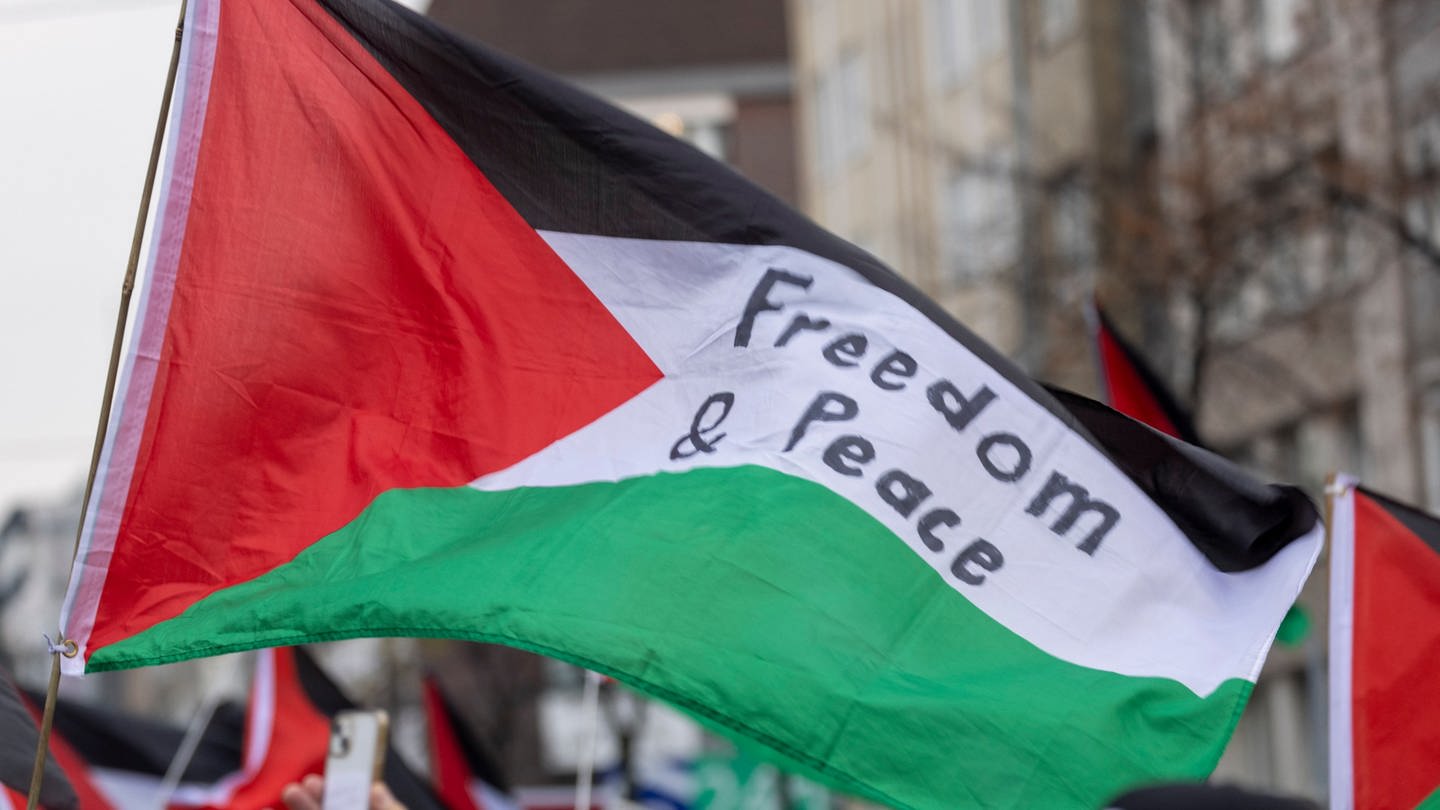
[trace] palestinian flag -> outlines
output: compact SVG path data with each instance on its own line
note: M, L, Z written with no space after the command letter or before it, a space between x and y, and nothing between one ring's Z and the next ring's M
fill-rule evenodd
M51 754L69 779L76 800L73 806L79 810L121 810L121 805L117 804L101 789L84 761L71 747L63 736L52 732L50 743ZM44 800L44 790L42 786L41 806L50 810L57 810L65 805L47 804ZM21 792L21 801L18 807L27 807L28 792ZM37 721L40 713L37 709L36 713Z
M1041 388L875 259L824 231L696 150L579 91L380 0L192 0L163 193L143 300L62 623L83 650L73 668L116 669L265 646L366 635L431 636L510 644L606 673L847 792L901 807L1092 806L1140 780L1207 775L1218 758L1282 617L1314 562L1321 532L1314 508L1296 489L1266 485L1089 400Z
M448 810L518 810L518 806L509 795L498 767L476 739L466 731L463 721L444 695L436 679L431 675L423 681L423 701L427 723L432 787Z
M258 655L248 702L243 741L243 759L239 768L204 789L179 790L170 802L171 810L256 810L280 806L282 788L310 774L323 774L330 734L330 718L337 712L355 706L302 649L262 649ZM410 810L439 810L442 806L392 748L384 760L384 780L398 800Z
M1104 396L1112 408L1169 435L1195 445L1201 444L1189 413L1181 407L1168 387L1135 347L1120 334L1097 301L1092 301L1087 313L1095 345Z
M1097 300L1092 299L1086 312L1096 346L1102 393L1111 407L1162 432L1196 446L1204 447L1190 413L1180 405L1168 387L1135 347L1119 333ZM1283 646L1300 644L1307 636L1311 618L1298 601L1289 609L1279 629L1277 638Z
M1435 669L1440 657L1440 519L1357 485L1342 476L1334 488L1331 560L1330 719L1331 728L1330 793L1333 807L1372 810L1383 808L1440 808L1440 682Z
M186 730L153 719L94 705L63 700L57 701L52 738L60 738L75 757L64 764L71 775L84 774L77 782L88 783L101 803L92 805L82 790L81 807L113 807L118 809L153 810L161 805L163 778L180 749ZM203 798L219 780L240 769L245 711L239 705L227 702L214 708L174 792L172 808L203 802Z

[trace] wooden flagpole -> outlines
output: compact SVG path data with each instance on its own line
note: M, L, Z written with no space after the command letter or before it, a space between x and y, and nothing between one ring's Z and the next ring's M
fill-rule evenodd
M125 275L123 280L116 324L102 402L72 555L72 565L77 555L108 426L132 294L137 274L140 254L178 69L188 0L181 0L180 8L164 91L155 130ZM75 641L64 638L62 627L60 638L49 646L52 665L40 727L37 749L27 802L27 810L37 810L60 679L61 655L72 658L79 652Z
M599 691L601 676L597 672L586 670L582 703L582 713L586 724L580 752L580 759L577 769L577 780L574 810L590 810L593 781L593 774L598 743L599 721Z
M211 688L194 715L163 777L155 799L154 810L165 810L169 805L185 772L193 758L208 726L222 698L220 690Z

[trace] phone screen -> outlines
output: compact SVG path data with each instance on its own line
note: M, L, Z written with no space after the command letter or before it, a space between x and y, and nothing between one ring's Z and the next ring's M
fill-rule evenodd
M380 775L386 743L387 717L383 711L343 711L334 716L325 770L325 784L322 799L323 810L365 810L368 806L371 786Z

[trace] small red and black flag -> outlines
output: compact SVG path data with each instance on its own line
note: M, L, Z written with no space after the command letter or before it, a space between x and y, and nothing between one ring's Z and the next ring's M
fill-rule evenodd
M1181 407L1173 394L1133 345L1122 337L1097 301L1092 306L1093 317L1091 326L1096 346L1103 396L1114 409L1165 433L1191 444L1202 445L1189 413Z
M468 733L459 715L444 695L437 681L432 676L426 678L423 688L424 702L428 728L432 786L449 810L515 810L518 806L510 796L498 766L478 740Z

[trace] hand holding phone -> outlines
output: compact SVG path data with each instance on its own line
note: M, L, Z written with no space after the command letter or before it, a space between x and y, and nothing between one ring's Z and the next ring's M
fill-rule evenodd
M388 717L384 711L347 710L339 713L333 718L329 749L326 761L324 785L322 797L322 810L363 810L369 806L372 785L379 781L381 776L388 732Z
M286 810L320 810L324 784L323 777L311 774L299 782L287 785L281 794ZM383 782L377 782L371 788L369 810L407 810L406 806L400 803L389 790Z

